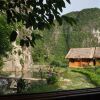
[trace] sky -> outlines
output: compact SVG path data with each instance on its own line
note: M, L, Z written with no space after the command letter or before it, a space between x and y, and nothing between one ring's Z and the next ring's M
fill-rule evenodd
M90 8L100 8L100 0L70 0L71 2L71 4L66 3L66 8L63 9L63 13L61 14L65 14L73 11L79 11L83 9Z

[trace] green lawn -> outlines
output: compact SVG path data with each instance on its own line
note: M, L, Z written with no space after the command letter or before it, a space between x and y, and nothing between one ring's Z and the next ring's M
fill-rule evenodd
M95 85L91 83L90 79L89 79L84 75L80 73L76 72L73 72L73 71L69 69L67 70L63 73L63 77L66 79L67 79L71 80L65 83L63 81L62 84L59 86L63 87L64 90L72 90L76 89L89 88L94 88L95 86Z
M93 84L96 86L100 86L100 67L95 67L95 68L81 69L73 69L72 71L77 73L77 72L86 76L91 82Z

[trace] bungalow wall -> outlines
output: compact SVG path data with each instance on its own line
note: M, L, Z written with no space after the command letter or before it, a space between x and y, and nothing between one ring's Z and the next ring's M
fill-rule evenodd
M81 67L85 67L92 66L93 65L93 61L90 59L69 59L69 67L77 68Z

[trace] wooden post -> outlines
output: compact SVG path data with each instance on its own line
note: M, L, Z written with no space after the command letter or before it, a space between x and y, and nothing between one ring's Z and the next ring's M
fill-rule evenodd
M80 62L82 68L82 59L80 59Z

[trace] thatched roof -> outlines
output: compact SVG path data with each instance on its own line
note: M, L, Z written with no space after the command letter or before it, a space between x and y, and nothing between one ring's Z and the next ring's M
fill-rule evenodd
M95 49L96 48L93 47L89 48L71 48L65 58L93 58Z

